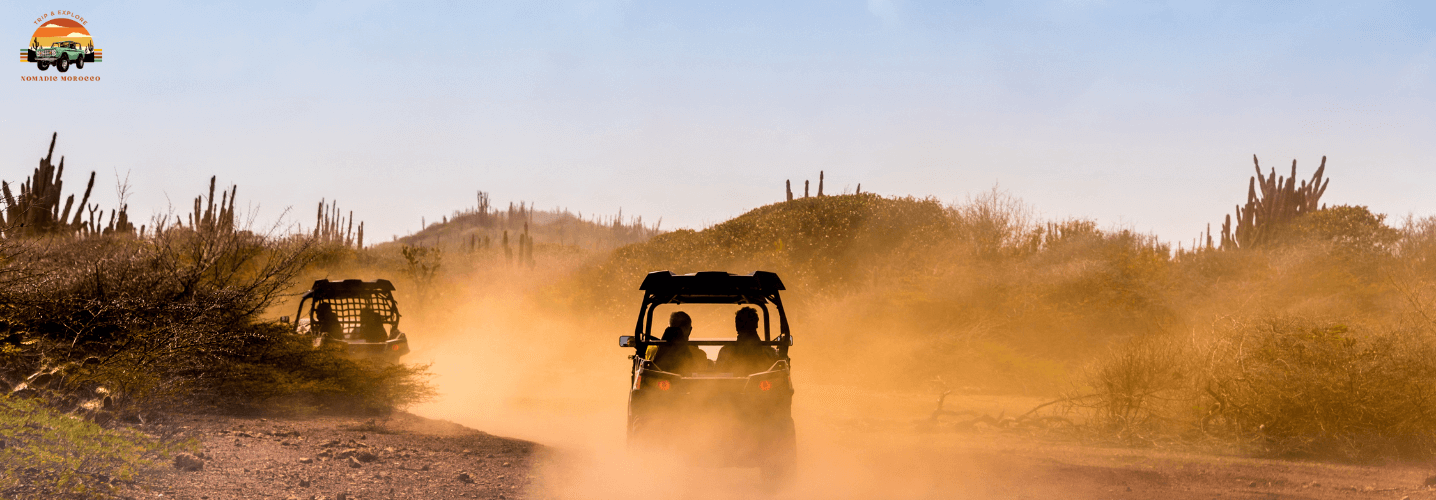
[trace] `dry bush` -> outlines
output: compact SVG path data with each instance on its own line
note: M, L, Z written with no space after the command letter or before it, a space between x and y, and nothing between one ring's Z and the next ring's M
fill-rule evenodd
M229 413L307 414L318 412L361 413L384 413L428 400L436 394L427 382L429 366L422 365L390 364L375 360L353 360L329 350L316 350L308 337L294 335L287 325L267 324L255 329L255 339L241 353L223 358L205 374L212 382L198 386L191 396L218 410Z
M375 378L369 382L340 385L358 400L367 397L360 392L402 386L412 373L370 374L361 366L307 356L292 356L294 337L278 334L283 330L260 317L279 295L292 286L297 275L316 255L307 238L278 239L245 231L198 231L181 228L164 231L146 240L124 235L77 239L62 238L11 242L27 248L6 266L30 277L0 288L0 317L12 325L27 364L6 366L2 375L11 386L27 379L29 388L50 393L62 410L81 405L86 396L101 387L111 395L113 411L123 414L167 408L223 407L255 409L287 392L333 392L323 377ZM254 388L249 378L266 371L284 374L283 384L264 390ZM43 384L36 384L32 372L52 373ZM318 353L319 358L338 358L332 353ZM402 404L405 397L387 398Z
M1147 339L1132 341L1096 362L1086 375L1081 395L1071 399L1069 406L1084 411L1098 433L1143 441L1218 438L1260 454L1361 460L1382 457L1430 457L1436 450L1436 363L1436 350L1427 335L1403 330L1354 330L1338 323L1290 316L1232 323L1192 339Z
M1116 436L1129 442L1149 442L1158 437L1181 431L1197 393L1196 388L1201 380L1201 366L1196 362L1199 354L1192 343L1184 339L1166 338L1137 339L1115 348L1092 364L1085 376L1087 385L1082 394L1070 398L1068 406L1085 411L1097 431Z
M1028 248L1035 235L1039 236L1031 209L1020 200L995 188L969 199L966 203L950 207L950 214L964 243L968 246L972 255L985 258L995 258L1011 252Z
M1207 393L1219 407L1222 430L1250 441L1262 451L1275 455L1320 456L1360 459L1381 456L1427 457L1436 452L1436 375L1436 351L1427 334L1403 330L1355 329L1336 323L1289 317L1262 321L1224 333L1213 346L1213 356L1221 362L1214 367Z

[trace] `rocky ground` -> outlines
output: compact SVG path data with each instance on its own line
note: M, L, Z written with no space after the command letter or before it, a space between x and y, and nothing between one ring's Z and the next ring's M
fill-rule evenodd
M541 447L529 442L499 437L454 424L401 413L388 418L372 419L321 417L298 419L243 418L205 415L177 415L147 431L198 439L201 448L192 456L179 456L173 465L128 488L122 495L130 498L229 499L321 499L334 500L412 498L524 498L533 478L530 472Z

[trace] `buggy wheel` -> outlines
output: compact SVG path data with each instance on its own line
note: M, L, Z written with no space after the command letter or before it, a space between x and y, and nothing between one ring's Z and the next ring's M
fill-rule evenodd
M46 61L38 61L36 64L38 69L42 72L50 68L50 63Z
M62 58L56 61L55 65L58 72L68 72L70 61L63 55Z
M641 448L648 444L649 424L646 419L640 416L634 416L629 419L627 430L627 435L626 444L630 450Z
M762 483L769 489L781 489L791 483L796 472L796 437L793 422L789 417L779 421L776 425L776 435L771 443L771 448L767 456L760 465L760 475Z
M760 468L760 479L765 488L772 490L782 489L791 484L796 473L796 456L791 453L780 453L766 461Z
M84 58L82 55L79 59L75 60L74 64L76 69L83 69L85 63Z

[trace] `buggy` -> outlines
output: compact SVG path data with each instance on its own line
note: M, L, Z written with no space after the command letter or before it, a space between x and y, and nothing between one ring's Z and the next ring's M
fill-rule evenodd
M649 273L640 287L644 294L633 336L620 336L620 346L634 349L628 405L627 435L630 448L657 450L675 453L699 465L722 467L757 467L766 482L783 481L790 477L795 468L796 442L794 422L791 413L792 389L788 351L793 342L779 292L785 288L776 273L757 271L744 276L719 271L680 275L667 271ZM647 353L650 346L663 346L667 343L653 336L654 310L662 304L734 304L755 306L761 313L762 345L773 350L774 360L770 368L753 374L700 371L692 373L675 373L655 364ZM735 344L736 340L695 339L687 343L696 346L725 346ZM779 336L771 337L771 314L776 313Z
M410 351L406 335L397 328L400 317L392 292L394 288L390 281L383 279L368 282L355 279L336 281L321 279L314 282L311 289L302 295L296 315L296 333L311 336L315 347L340 349L352 358L373 359L395 362Z

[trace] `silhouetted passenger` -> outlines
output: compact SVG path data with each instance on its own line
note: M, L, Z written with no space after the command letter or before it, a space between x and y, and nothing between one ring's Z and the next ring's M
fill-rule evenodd
M735 313L735 327L737 331L737 342L722 347L717 357L716 366L717 371L741 376L745 376L766 370L772 366L777 357L776 351L770 347L762 345L757 330L759 320L757 311L750 307L744 307Z
M669 326L664 333L664 339L668 344L659 347L653 361L661 370L674 373L685 374L694 372L698 360L692 350L694 346L688 345L686 336L680 328Z
M326 302L321 302L315 309L317 323L316 327L319 334L332 339L341 339L343 336L343 331L338 316L333 310L332 306Z
M712 364L701 349L688 343L692 328L691 316L682 311L676 311L670 315L670 325L665 329L662 339L668 344L661 346L650 346L645 353L645 358L652 361L665 371L684 374L708 370Z
M360 315L360 323L358 331L358 335L367 342L385 342L388 338L388 334L384 327L382 315L370 308L365 308Z

